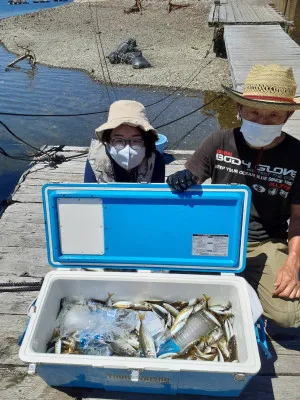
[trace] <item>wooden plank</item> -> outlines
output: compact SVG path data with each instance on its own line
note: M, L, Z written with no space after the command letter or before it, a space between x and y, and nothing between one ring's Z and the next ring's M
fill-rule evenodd
M13 234L8 236L9 235L1 234L1 237L0 235L1 246L6 247L20 247L25 248L23 247L32 248L43 248L43 250L46 246L44 233L38 233L38 232L33 234L24 236L18 236Z
M28 367L6 367L0 367L0 382L1 400L51 400L67 400L74 399L73 395L70 395L62 391L49 386L37 375L27 375ZM80 388L78 391L78 395L80 395Z
M13 221L9 222L1 221L0 219L0 224L1 232L5 232L2 234L11 234L16 233L23 234L27 234L29 235L37 233L40 234L45 232L44 224L38 223L40 224L29 222L30 223L24 222L15 222ZM0 236L1 238L1 234L0 232Z
M15 292L11 293L7 292L3 293L0 293L0 297L1 305L0 315L4 313L12 315L17 315L22 314L27 315L27 310L32 302L37 296L39 292L37 291L29 291L27 292Z
M21 277L26 276L32 278L42 278L49 272L53 269L49 265L45 255L42 260L35 258L36 259L30 257L31 261L23 262L17 260L14 262L9 259L11 258L5 257L2 260L6 263L0 264L0 277L5 277L9 274L16 277ZM23 251L23 249L18 248L18 251ZM1 259L1 253L0 255L0 261Z
M225 5L226 9L227 19L227 23L235 23L235 17L232 9L231 4L226 3L228 4Z

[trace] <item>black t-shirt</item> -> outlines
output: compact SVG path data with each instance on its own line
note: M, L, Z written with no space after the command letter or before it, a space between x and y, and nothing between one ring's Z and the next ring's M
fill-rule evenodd
M239 128L232 130L219 131L207 137L186 164L186 168L198 177L201 183L210 177L215 184L245 184L251 188L252 194L252 199L249 228L248 241L261 241L271 238L287 238L287 229L290 212L291 204L300 204L300 141L287 134L282 142L275 147L266 150L251 148L246 142Z

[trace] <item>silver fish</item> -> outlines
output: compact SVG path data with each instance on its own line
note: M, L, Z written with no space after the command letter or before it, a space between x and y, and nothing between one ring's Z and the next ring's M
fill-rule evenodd
M62 348L62 342L60 338L59 337L55 344L54 349L55 347L55 354L61 354Z
M207 345L212 345L222 338L224 335L224 334L221 328L218 327L212 331L208 336L207 340L206 341Z
M189 300L188 305L189 306L194 306L198 303L198 299L197 298L193 298Z
M163 307L169 312L170 312L171 315L176 318L178 316L179 312L176 308L171 305L167 303L163 303Z
M225 338L221 338L218 342L218 347L222 353L224 357L224 359L229 360L230 356L230 354L228 348L227 343Z
M177 356L178 353L170 352L171 353L166 353L161 355L156 358L160 359L167 359L171 358L175 356Z
M138 356L136 351L127 341L120 339L118 339L118 340L110 342L109 343L114 353L119 356L132 357Z
M138 350L140 347L139 341L134 337L132 336L131 338L130 336L127 340L128 344L136 350Z
M229 352L230 356L229 355L230 361L234 362L234 361L238 360L237 343L235 335L233 335L230 339L228 345Z
M113 293L108 293L108 297L105 301L105 303L107 307L111 307L113 303L111 298L113 298L111 297L115 294Z
M145 315L139 313L140 324L139 335L139 340L144 356L148 358L156 358L156 353L155 344L153 338L144 325L144 321Z
M158 314L163 320L164 318L165 324L168 320L169 313L163 306L156 304L152 304L152 310Z
M203 310L205 307L206 309L207 303L206 299L203 298L194 306L193 313L197 313L199 311Z
M221 327L221 326L220 322L216 319L217 318L213 316L213 314L206 310L203 310L203 313L213 322L218 326Z
M177 325L173 324L174 325L170 328L170 332L172 336L176 335L185 325L186 323L186 319L185 319L181 321L176 324Z
M218 361L220 362L224 362L224 358L222 353L220 349L218 348L220 347L217 348L218 352Z
M179 312L178 316L176 317L171 329L176 327L176 325L182 321L186 320L191 314L193 310L194 306L188 306Z
M216 358L216 354L206 354L202 352L195 346L195 349L197 354L200 359L205 360L212 361Z
M133 303L129 301L117 301L119 302L114 302L112 305L112 307L118 308L122 308L127 309L132 307L133 305Z

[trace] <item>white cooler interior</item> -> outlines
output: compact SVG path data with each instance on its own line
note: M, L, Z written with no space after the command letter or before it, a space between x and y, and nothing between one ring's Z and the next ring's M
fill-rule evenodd
M47 343L52 336L56 318L60 309L60 301L63 297L74 296L82 296L86 298L106 299L109 293L114 293L113 300L129 300L138 301L150 299L162 299L166 301L186 300L196 297L200 298L204 294L208 295L214 304L231 302L234 316L234 333L237 339L239 363L234 365L240 367L248 365L253 366L257 364L258 352L254 332L250 304L244 279L236 276L217 276L155 273L77 272L50 272L46 278L37 303L37 313L27 335L23 357L25 361L32 361L35 356L43 354L42 360L52 362L54 355L57 363L60 357L81 359L81 364L85 364L85 359L98 358L106 358L97 356L45 354ZM172 363L211 364L210 362L194 361L172 360ZM169 360L154 360L158 363ZM228 365L233 365L232 363L221 363Z

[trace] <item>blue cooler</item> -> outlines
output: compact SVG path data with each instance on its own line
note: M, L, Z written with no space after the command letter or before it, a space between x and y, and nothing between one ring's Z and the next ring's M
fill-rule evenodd
M99 388L109 390L166 394L190 394L237 397L260 368L260 362L246 280L236 275L245 269L248 222L251 192L246 186L212 185L195 186L183 193L173 193L166 184L116 184L52 184L43 186L43 199L49 264L56 269L46 276L20 350L20 358L31 364L31 371L35 371L51 386ZM216 304L231 301L234 316L234 333L238 341L239 363L142 358L110 357L86 355L45 353L46 346L51 337L62 298L68 296L80 296L91 298L106 299L108 291L114 293L114 300L130 300L138 302L147 299L162 299L168 302L193 298L208 294ZM94 272L83 270L90 267L102 269ZM124 272L135 268L140 272ZM170 270L182 273L162 273Z

